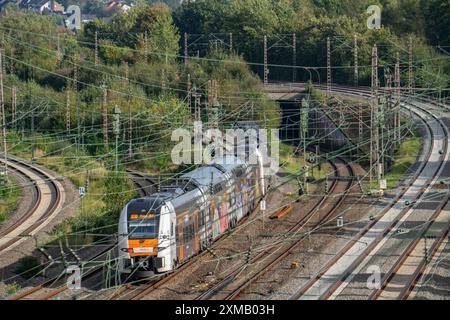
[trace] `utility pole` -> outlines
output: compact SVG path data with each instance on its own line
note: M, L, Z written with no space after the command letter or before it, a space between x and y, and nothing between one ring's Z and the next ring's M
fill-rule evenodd
M2 70L3 74L6 75L6 63L3 63ZM5 49L3 48L1 49L3 54L5 54ZM4 43L4 38L3 41Z
M208 80L208 86L207 103L207 108L212 107L213 95L213 80Z
M375 163L375 172L379 183L381 179L382 174L380 166L379 147L379 132L378 109L378 58L377 47L375 44L372 49L372 70L371 93L371 143L370 172L372 172L372 168ZM372 182L372 174L370 174L370 182Z
M192 89L191 76L189 73L187 76L187 84L188 100L188 104L190 112L192 112Z
M293 53L293 57L292 82L295 83L296 81L296 61L296 35L297 34L293 33L292 38Z
M16 86L12 86L12 124L15 130L17 131L17 88Z
M331 73L331 50L330 37L327 37L327 92L328 98L331 94L331 80L332 82Z
M194 91L193 95L194 99L194 118L196 122L201 121L201 109L200 102L201 94L197 93L195 86L193 90Z
M74 64L73 62L74 67L73 72L73 90L75 94L76 111L77 119L77 140L76 138L77 144L77 152L78 152L80 141L81 143L81 135L80 114L80 108L78 96L78 79L77 81L78 73L78 67L77 65L78 61L78 57L76 53L73 58L74 60Z
M4 72L3 65L3 48L0 48L0 107L2 126L2 131L1 129L3 147L4 159L4 171L3 175L7 180L7 170L8 166L7 161L7 155L6 134L6 126L5 115L4 98L3 77Z
M395 137L396 143L397 141L399 145L401 141L401 118L400 113L401 91L400 69L400 62L399 53L397 52L396 58L397 58L395 66L394 76L395 90L395 106L394 104L395 111L394 115L395 121L394 129L396 132Z
M212 127L218 129L219 127L219 111L220 105L218 101L216 100L214 100L213 107L211 111L212 115Z
M36 142L35 129L35 115L33 107L32 107L30 103L31 113L31 122L32 140L32 146L31 150L32 152L31 161L34 162L35 160L35 146Z
M306 138L308 131L308 122L309 108L309 104L307 100L303 98L301 102L301 106L300 115L301 116L300 123L301 128L300 137L303 141L303 162L305 165L303 175L303 179L304 193L306 194L308 193L307 180L307 174L306 157L307 149Z
M78 85L77 78L78 74L77 65L77 58L76 53L73 58L73 90L75 93L76 94L78 90Z
M145 30L144 37L144 60L147 65L148 62L148 35L147 30Z
M215 105L217 101L217 81L215 80L209 80L208 83L208 88L207 105L207 109L209 125L212 127L214 126L214 122L209 120L214 118L213 110L212 110Z
M118 172L118 162L119 164L118 155L118 140L120 133L120 116L121 112L120 108L116 105L114 109L114 116L113 114L114 119L113 126L113 130L115 137L115 171Z
M354 38L354 86L357 87L358 87L358 49L357 40L357 36L355 33Z
M358 140L360 145L362 144L363 136L363 107L361 106L359 106L358 115Z
M212 80L213 94L212 93L213 97L213 100L217 100L218 99L218 95L217 80Z
M413 92L413 60L412 41L412 36L409 37L408 48L408 88L409 94L412 94Z
M99 65L98 64L98 33L96 30L94 34L95 48L94 47L95 51L95 56L94 58L95 66Z
M188 58L188 35L185 31L184 36L184 63L187 64Z
M103 95L102 109L103 127L103 131L104 145L107 149L109 144L108 137L108 128L107 109L107 89L105 79L102 85Z
M9 71L11 75L14 74L14 61L10 60L10 64L9 65L10 69ZM14 55L14 48L12 45L10 48L10 56L13 57Z
M268 60L267 43L267 37L265 34L264 39L264 72L264 85L267 85L268 83L268 76L269 72L268 67Z
M212 80L208 80L207 87L207 93L206 108L208 119L208 124L211 128L212 125L210 119L211 121L211 110L213 98L211 97L213 97L212 90L213 92L212 84Z
M70 89L69 82L67 79L66 98L66 130L67 134L70 134L70 129L71 125L70 118Z
M60 43L60 33L57 33L57 57L58 61L61 61L62 57Z
M385 112L387 108L386 107L386 97L384 94L380 96L379 101L379 117L377 117L377 121L381 136L379 137L380 143L378 155L380 159L380 172L381 172L379 180L380 180L384 177L385 165L385 155L387 151L385 146L384 135L385 130L387 121Z
M128 125L129 123L128 130L128 139L129 143L128 154L130 158L131 158L133 154L132 145L132 131L133 127L132 122L131 101L131 96L132 98L131 91L131 87L129 77L129 69L128 64L127 62L125 66L126 68L126 80L128 88L127 100L128 110Z
M389 116L389 120L386 122L387 126L388 138L390 138L392 130L393 130L394 135L391 137L395 139L395 132L396 134L395 123L396 119L395 118L395 112L392 101L393 96L392 79L392 75L387 68L386 70L385 68L385 81L387 88L386 110L387 110Z

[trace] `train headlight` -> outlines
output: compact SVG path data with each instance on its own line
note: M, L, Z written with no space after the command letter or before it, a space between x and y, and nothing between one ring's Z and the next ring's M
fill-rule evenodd
M133 248L122 248L121 251L129 253L133 253L133 251L134 253Z

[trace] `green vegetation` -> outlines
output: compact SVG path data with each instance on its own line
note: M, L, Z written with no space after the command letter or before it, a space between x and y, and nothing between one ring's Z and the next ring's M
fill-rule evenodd
M295 147L284 143L280 143L279 149L280 153L280 167L286 172L294 176L298 176L301 174L301 170L305 165L310 167L313 165L307 161L303 161L303 155L294 155ZM311 168L309 172L308 185L308 192L314 192L316 185L314 182L323 179L327 176L332 174L330 166L322 161L321 162L320 171L318 167ZM298 179L294 180L294 182L298 188Z
M100 234L109 234L115 231L115 225L124 204L130 199L137 195L131 180L121 167L117 173L106 168L113 166L107 161L101 161L93 159L83 152L66 143L42 135L36 139L37 145L35 153L37 157L36 162L70 179L75 187L88 186L87 194L83 199L83 205L79 208L76 216L66 220L52 231L55 237L67 234L90 231ZM29 160L32 156L17 136L15 141L11 135L10 140L15 142L10 152Z
M20 285L15 282L12 282L6 286L6 291L8 295L10 295L14 294L20 290L21 289Z
M378 45L379 56L383 57L380 65L393 65L398 51L402 61L407 62L407 43L409 36L413 37L413 51L414 57L416 85L423 87L431 86L445 88L449 84L450 64L441 51L428 45L450 45L448 27L450 23L450 3L446 0L335 0L331 1L315 0L198 0L183 4L175 10L174 19L182 34L233 33L234 44L247 61L261 64L263 60L263 36L268 35L269 46L279 40L276 35L297 33L297 64L304 66L324 66L326 62L326 37L331 38L333 56L331 65L340 67L333 70L332 80L338 83L353 84L352 70L353 60L353 35L358 35L359 66L370 66L371 48L374 44ZM270 74L270 79L286 81L292 79L292 71L289 66L292 60L292 49L279 47L269 50ZM382 29L374 31L367 29L366 22L368 16L366 12L367 6L377 4L382 8ZM359 74L360 84L370 85L370 67L361 67ZM310 73L301 67L297 69L297 79L304 81L310 79ZM326 79L326 69L318 69L321 80ZM262 76L263 68L259 65L253 68ZM282 43L290 44L292 40L288 36ZM319 80L313 72L314 81Z
M405 173L407 173L411 165L415 163L417 157L420 149L421 139L415 136L405 140L401 143L399 148L396 152L394 156L394 161L393 165L391 169L385 176L387 184L387 188L391 189L400 183L405 177Z
M0 223L7 219L10 213L16 208L19 198L21 194L21 189L12 179L8 179L8 182L0 185Z
M192 129L191 109L187 102L187 74L189 73L193 89L204 97L208 94L207 82L211 79L217 80L217 101L221 123L226 127L233 127L238 120L258 120L262 126L278 126L280 117L277 104L267 98L258 78L251 70L241 56L218 49L209 53L206 60L191 59L186 63L177 58L180 51L180 33L173 21L171 9L162 4L148 5L142 2L126 13L113 15L110 20L95 20L85 25L79 33L73 34L54 22L51 16L41 15L11 7L0 21L0 29L4 35L5 97L9 153L35 161L69 178L76 187L88 185L88 191L76 215L55 228L53 236L77 233L114 233L121 208L130 199L137 196L131 180L125 173L126 167L156 174L172 174L187 168L174 166L170 160L170 152L174 144L171 140L172 130L182 127ZM115 173L115 138L113 109L117 106L121 109L117 150L120 169ZM17 88L18 119L14 124L12 112L12 86ZM104 88L106 88L107 132L109 143L105 145L103 126ZM132 155L129 154L129 118L132 122ZM99 40L98 58L94 50L95 33ZM203 112L202 121L209 121L208 114Z
M340 1L306 0L201 0L184 2L180 7L170 0L171 7L149 0L140 2L126 13L115 13L108 19L91 21L76 33L69 32L52 15L39 15L10 6L0 21L5 69L5 106L9 149L11 153L30 159L33 154L36 161L70 178L77 187L89 184L88 193L76 216L55 229L55 235L91 230L113 232L122 205L136 195L130 180L124 172L127 167L162 175L175 173L187 168L173 165L170 160L171 134L174 129L182 127L192 129L193 94L200 94L202 106L208 101L208 80L217 80L217 91L211 99L218 108L221 126L234 127L239 120L255 120L263 127L271 128L278 127L282 116L278 105L267 98L257 74L262 75L263 49L263 36L267 35L272 45L279 34L297 34L297 65L322 67L325 63L325 39L332 37L333 82L348 83L353 81L353 35L358 34L360 84L370 84L371 46L379 45L380 66L392 66L399 50L403 68L407 60L406 49L409 35L413 38L415 86L445 88L449 86L450 62L432 44L449 45L448 34L443 26L449 26L448 2L443 0L377 0L383 8L383 28L375 32L366 28L366 7L373 1L345 0ZM292 80L292 49L276 46L269 51L270 80ZM219 43L211 43L201 48L189 47L189 57L184 61L184 32L191 34L233 34L233 50ZM296 80L326 79L324 67L314 70L298 67ZM80 3L83 10L89 8L101 16L108 15L97 0L67 1L62 4ZM302 162L283 146L287 172L296 173ZM13 86L17 88L17 122L12 121ZM116 106L122 111L116 129L113 112ZM210 121L210 114L202 107L201 120ZM116 146L120 169L115 171ZM96 34L98 38L98 56L94 50ZM314 178L321 178L325 173L315 171ZM402 72L402 84L406 79L406 72Z

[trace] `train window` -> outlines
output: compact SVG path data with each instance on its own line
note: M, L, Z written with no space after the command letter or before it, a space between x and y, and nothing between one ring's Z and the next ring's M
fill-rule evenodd
M198 216L198 223L199 227L203 226L204 224L204 210L200 210Z
M206 224L208 220L208 211L206 208L202 210L203 225L207 225Z
M183 225L183 235L184 243L188 242L189 238L188 226L187 228L186 224L184 227Z
M156 238L158 237L159 227L159 217L154 217L156 218L147 219L135 220L128 223L128 235L130 239L137 239Z
M223 188L221 184L216 184L213 188L214 193L218 193L222 191Z
M235 168L234 172L236 177L238 177L238 178L242 176L244 172L242 168L238 167L239 168Z

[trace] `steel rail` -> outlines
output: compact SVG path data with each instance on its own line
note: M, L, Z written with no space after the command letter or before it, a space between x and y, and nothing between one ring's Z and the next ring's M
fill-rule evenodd
M310 288L357 242L393 207L413 184L423 171L428 161L424 161L416 172L414 176L408 183L401 193L397 195L393 202L382 211L379 216L362 230L334 257L327 264L317 275L291 297L291 299L300 299L306 291ZM328 299L336 289L341 285L344 280L356 267L372 250L392 229L401 219L407 212L410 209L407 207L400 212L387 229L373 242L366 249L363 254L358 257L347 269L347 270L334 285L323 294L321 295L321 299ZM420 191L416 196L415 200L419 199L423 194L426 189L431 183L443 164L441 161L439 168L435 172L435 173L422 187ZM431 141L427 154L426 159L430 158L434 143L433 131L427 122L423 121L425 124L429 133ZM357 89L333 88L333 91L343 92L344 93L355 92L359 94L365 94L365 92Z
M247 266L247 262L245 264L235 269L226 276L221 281L198 296L197 295L196 300L205 300L210 298L220 291L229 284L232 283L235 278L240 272L242 268ZM309 220L327 199L327 195L325 193L321 198L308 212L304 217L288 230L285 232L294 232L300 230ZM258 272L255 279L252 277L241 286L234 290L225 299L233 299L248 286L253 279L255 280L263 274ZM291 251L298 243L299 241L291 245L268 264L274 264L280 260ZM262 251L249 262L253 264L259 260L267 256L267 251ZM334 206L328 213L324 215L316 225L320 225L324 221L335 211L338 206ZM335 169L333 170L335 178L339 177L337 166L332 161L328 161L330 165ZM334 179L330 188L330 192L333 193L338 184L338 179ZM347 190L351 189L352 180L349 180L346 185ZM346 193L337 201L340 203L346 195ZM350 166L349 172L349 174L354 173ZM346 161L341 158L339 158L345 165Z

